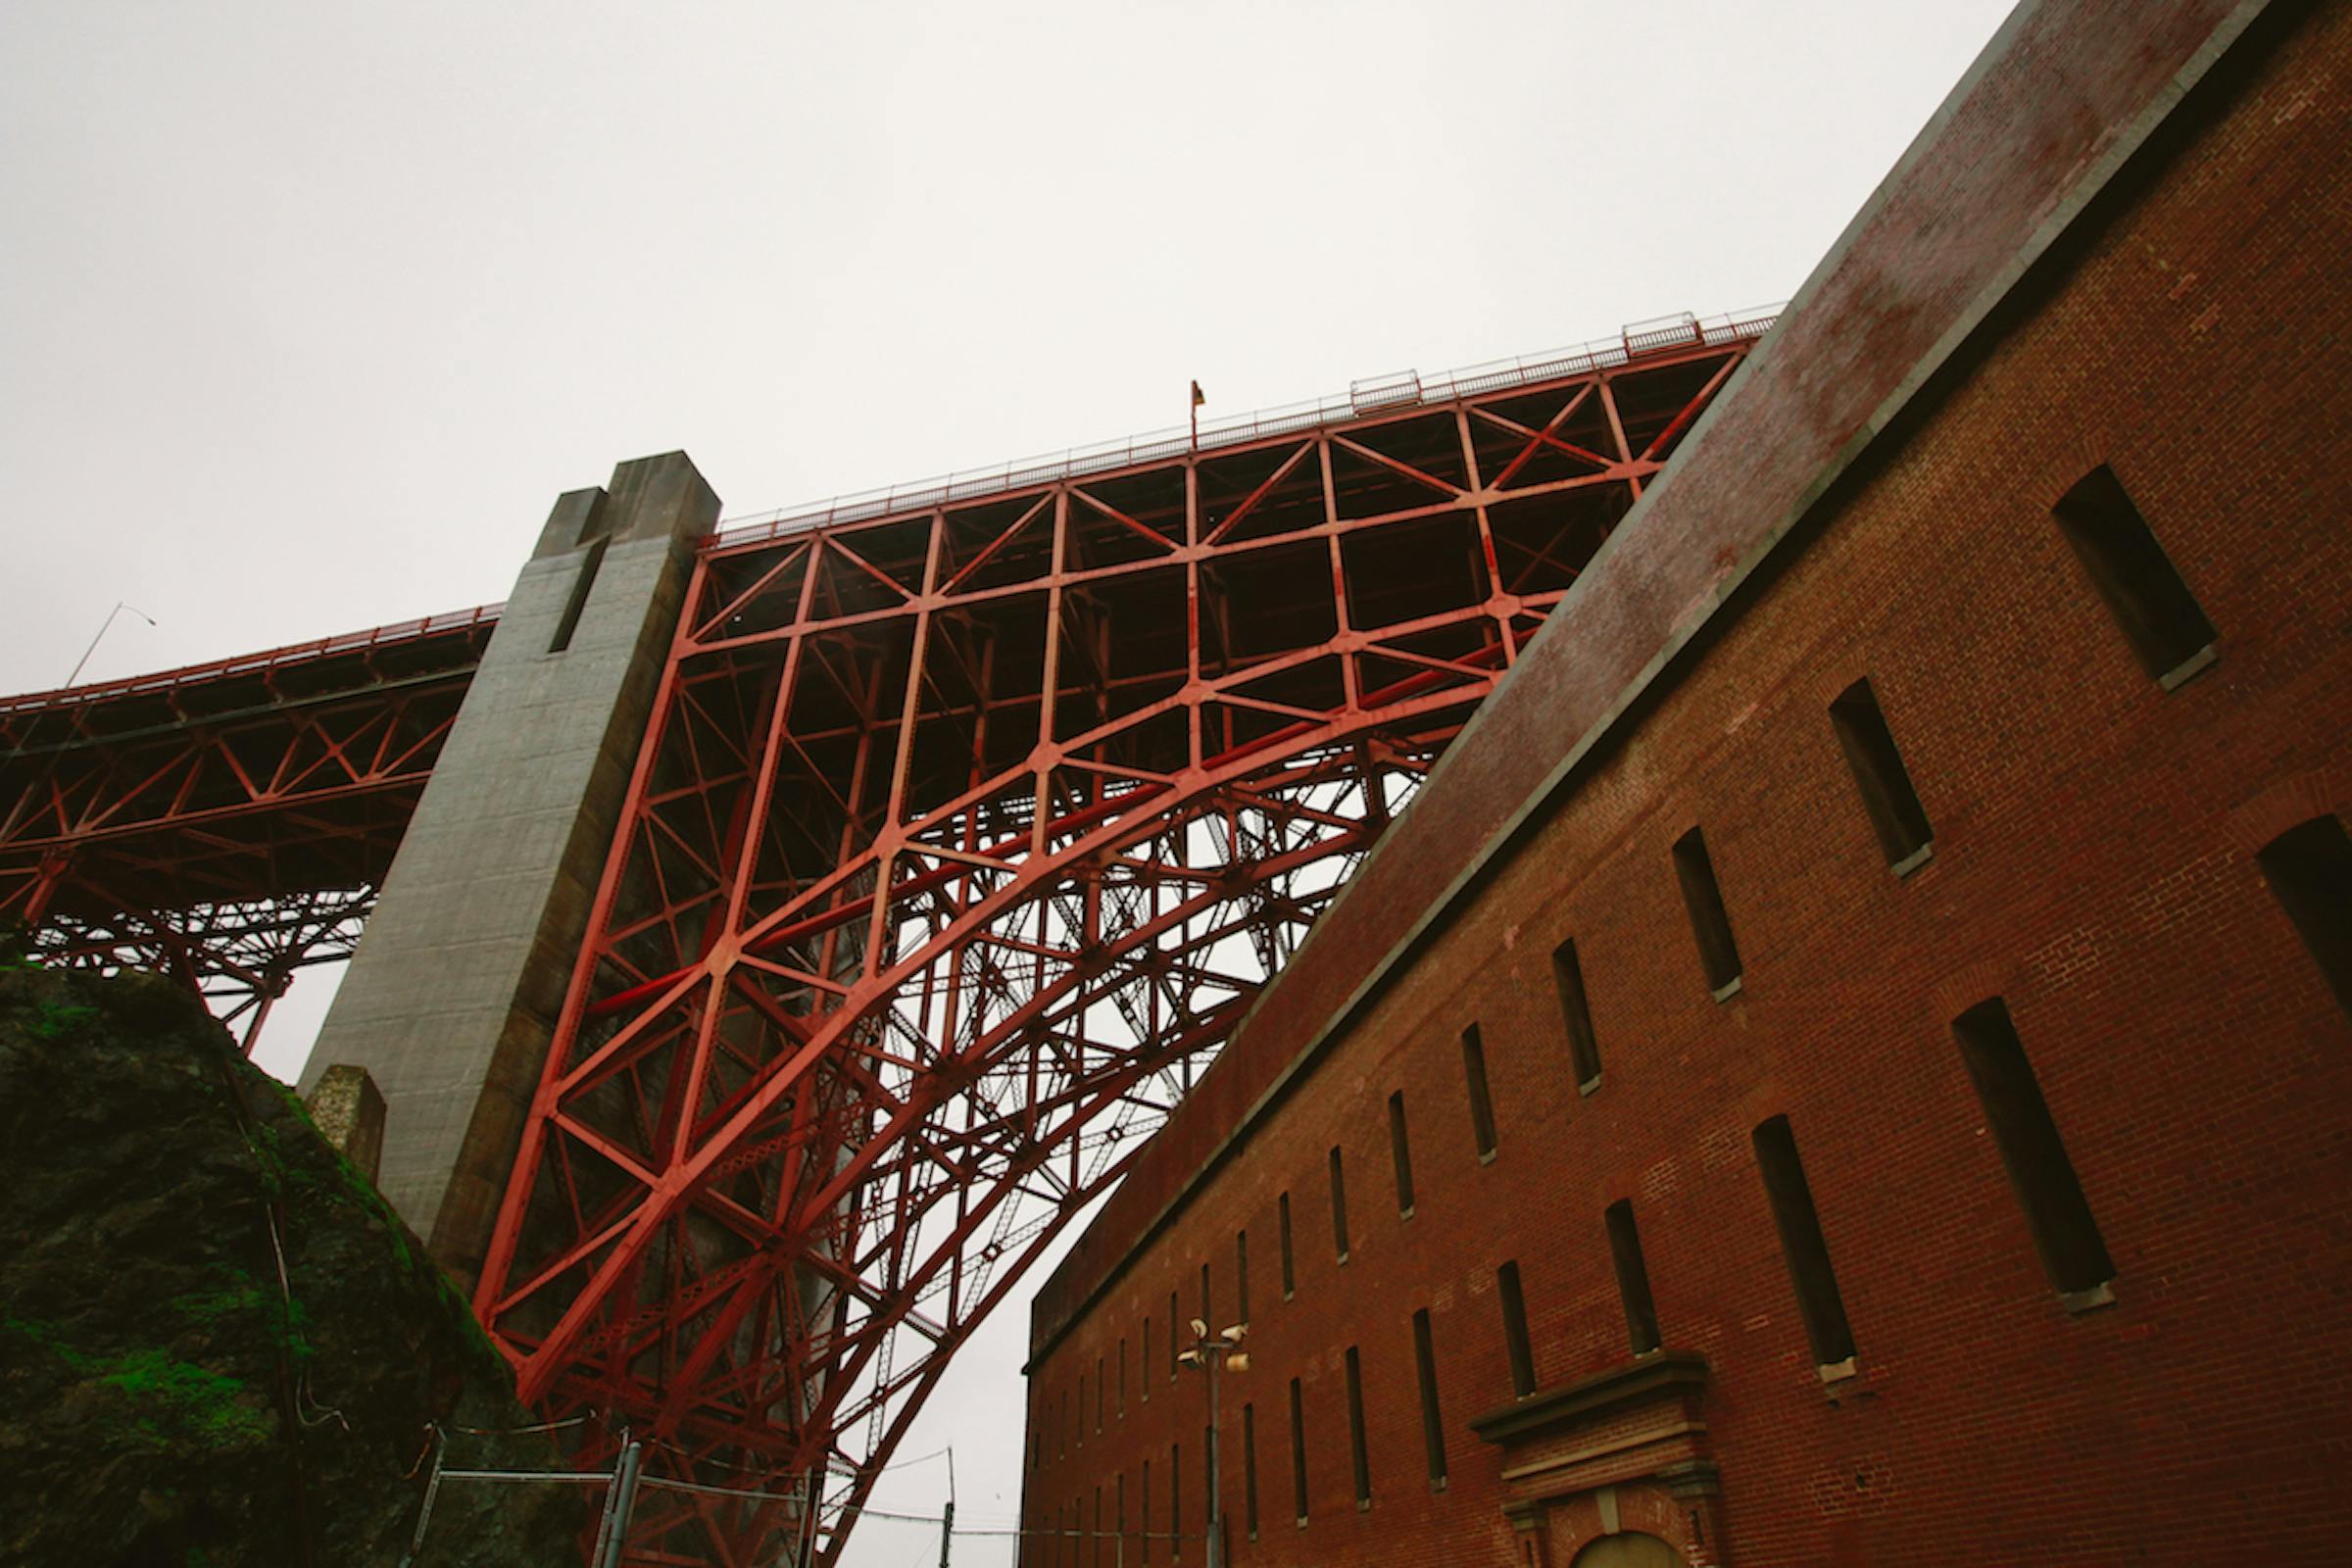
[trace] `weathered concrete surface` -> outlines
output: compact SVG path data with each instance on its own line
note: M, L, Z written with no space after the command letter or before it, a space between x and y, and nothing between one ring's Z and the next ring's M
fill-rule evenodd
M382 1095L365 1069L348 1064L327 1067L306 1099L307 1108L321 1137L371 1183L380 1175L385 1110Z
M2266 6L2211 0L2152 8L2126 0L2028 1L2014 13L1807 280L1772 331L1694 428L1672 466L1633 509L1373 854L1039 1294L1033 1310L1032 1356L1042 1353L1192 1191L1457 908L1463 897L1559 794L1732 597L1954 356Z
M719 501L682 452L620 464L609 487L560 497L502 615L305 1072L306 1093L330 1062L362 1066L381 1089L387 1108L381 1189L445 1267L468 1282L477 1271L578 949L689 578L695 543L715 524ZM593 559L595 579L567 647L552 649L576 584Z

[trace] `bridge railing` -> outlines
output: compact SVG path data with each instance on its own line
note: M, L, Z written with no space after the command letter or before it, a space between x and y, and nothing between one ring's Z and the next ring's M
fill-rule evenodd
M11 697L0 697L0 714L97 702L158 692L197 682L248 674L331 656L429 638L495 622L505 608L502 602L384 625L163 671Z
M1348 392L1206 421L1199 426L1197 446L1201 451L1225 448L1343 420L1622 366L1642 356L1678 348L1753 341L1770 329L1781 308L1777 305L1706 318L1684 314L1629 324L1613 337L1536 355L1492 361L1425 378L1411 371L1355 381ZM919 511L1088 474L1180 457L1196 448L1189 424L1123 438L725 520L710 545L726 548L819 526Z

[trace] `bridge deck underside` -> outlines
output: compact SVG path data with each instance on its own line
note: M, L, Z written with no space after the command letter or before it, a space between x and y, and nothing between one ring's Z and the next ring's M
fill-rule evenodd
M243 1023L248 1042L296 968L348 957L497 617L494 607L184 671L0 703L0 923L22 923L56 960L172 973L205 991L224 1016Z
M702 558L476 1300L534 1400L622 1414L678 1475L789 1492L808 1475L824 1477L814 1517L781 1501L728 1512L708 1496L663 1490L641 1525L646 1549L684 1560L757 1560L804 1529L826 1557L956 1346L1162 1120L1743 357L1754 333L1661 347L1625 366L901 515L714 546Z

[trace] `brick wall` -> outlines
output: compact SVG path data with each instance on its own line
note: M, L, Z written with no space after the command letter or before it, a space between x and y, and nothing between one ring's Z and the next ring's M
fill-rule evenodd
M2269 37L2123 177L2079 242L2027 282L1991 343L1838 492L1480 888L1162 1227L1121 1246L1032 1365L1030 1528L1066 1524L1124 1474L1131 1532L1150 1457L1152 1529L1167 1529L1169 1445L1182 1446L1183 1530L1203 1527L1201 1378L1167 1374L1168 1293L1191 1317L1208 1260L1221 1323L1235 1315L1235 1234L1249 1231L1252 1369L1224 1383L1224 1498L1236 1562L1566 1563L1619 1503L1579 1495L1513 1531L1500 1454L1468 1422L1513 1400L1494 1270L1517 1261L1544 1391L1634 1363L1601 1215L1631 1200L1667 1348L1705 1355L1704 1441L1721 1473L1695 1544L1685 1520L1619 1521L1668 1535L1695 1560L1751 1563L2210 1561L2259 1541L2277 1561L2335 1561L2351 1532L2352 1026L2262 877L2253 849L2317 809L2352 816L2352 18L2340 6ZM2002 996L2114 1264L2113 1302L2070 1311L2043 1268L1949 1024L1963 1008ZM2052 519L2052 502L2098 463L2112 465L2219 632L2217 663L2169 693L2144 670ZM1794 1132L1856 1347L1855 1376L1827 1386L1816 1370L1749 1136L1778 1113ZM1864 812L1827 707L1867 675L1933 825L1933 858L1897 879ZM1712 1001L1669 854L1701 825L1744 966L1739 994ZM1550 954L1572 937L1588 987L1603 1076L1583 1096L1568 1062ZM1411 1321L1429 1310L1448 1470L1442 1492L1428 1479ZM1458 1042L1479 1026L1497 1122L1495 1158L1478 1157ZM1355 1503L1344 1367L1350 1347L1361 1364L1373 1503ZM1416 1203L1400 1217L1389 1151L1391 1095L1406 1105ZM1302 1386L1309 1522L1293 1522L1288 1386ZM1241 1517L1243 1404L1253 1406L1260 1533L1250 1542ZM1327 1155L1345 1152L1350 1246L1335 1257ZM1284 1299L1275 1214L1291 1195L1297 1296ZM1486 733L1474 743L1562 749L1573 737ZM1032 1545L1029 1562L1095 1562L1093 1552ZM1096 1431L1097 1358L1113 1383Z

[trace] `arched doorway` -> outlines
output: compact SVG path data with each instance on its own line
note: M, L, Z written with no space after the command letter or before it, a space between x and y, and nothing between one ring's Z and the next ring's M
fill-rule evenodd
M1629 1532L1604 1536L1592 1542L1576 1554L1571 1568L1687 1568L1686 1558L1665 1541L1652 1535Z

